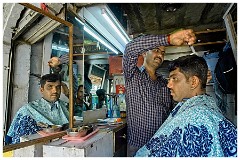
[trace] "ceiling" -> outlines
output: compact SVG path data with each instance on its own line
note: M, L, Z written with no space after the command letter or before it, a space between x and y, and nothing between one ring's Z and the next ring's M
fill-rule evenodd
M229 7L230 3L121 3L117 4L116 3L112 4L108 4L112 10L124 25L127 29L130 35L136 36L140 34L166 34L180 28L191 28L195 31L202 31L208 29L213 29L224 28L223 17L224 14Z
M223 48L225 44L226 39L226 35L225 24L223 18L225 13L231 4L229 3L108 3L107 5L132 39L140 35L147 34L168 34L176 30L183 28L190 28L197 32L197 42L194 47L196 52L202 55L204 51L211 50L219 50ZM166 48L165 60L170 60L194 52L187 46L183 47L170 47ZM108 59L110 54L104 54L85 55L85 64L97 64L102 67L108 70ZM84 7L88 8L92 12L99 12L94 6L106 5L107 4L84 4ZM81 10L83 6L78 3L74 4L78 9L76 10ZM233 21L237 21L237 12L232 14ZM102 22L101 16L96 18L101 22ZM236 3L234 7L237 7ZM104 26L105 28L108 26Z
M168 34L176 30L183 28L191 28L196 32L197 42L194 46L195 50L199 53L207 50L222 49L225 44L227 36L223 16L231 4L229 3L150 3L108 3L107 6L125 29L131 39L144 34ZM108 63L109 56L122 56L122 54L116 54L112 52L105 46L84 31L84 26L87 24L82 25L74 19L77 17L81 18L80 13L85 6L95 19L92 23L99 24L98 32L105 30L111 30L105 38L108 37L108 41L113 44L114 38L119 43L119 36L112 34L113 30L109 28L109 24L103 21L101 10L107 4L87 3L71 3L72 7L67 13L61 12L66 6L60 3L53 4L54 8L59 8L60 17L65 17L65 19L74 25L73 38L73 46L74 60L84 60L85 65L95 64L107 70L109 66ZM22 37L28 42L29 38L33 43L52 31L49 26L61 26L54 30L53 43L63 48L68 45L68 27L65 27L55 22L48 18L44 17L46 21L40 20L41 16L37 15L33 20L29 18L29 23L33 21L36 26L26 25L25 21L20 23L25 32ZM178 47L171 46L166 48L165 60L171 60L180 56L193 53L189 47L190 46ZM233 9L232 18L235 23L237 20L237 9ZM41 28L42 24L47 24L44 30ZM123 52L125 46L121 44L123 46L120 52ZM86 50L83 56L82 49ZM34 34L38 32L41 36ZM19 30L19 34L16 34L16 36L22 33ZM99 5L98 9L94 8ZM30 15L33 17L30 13L25 16ZM94 13L99 14L98 17ZM25 19L24 15L21 19ZM53 50L51 54L55 54ZM236 8L237 4L233 6ZM39 28L38 30L34 28Z
M176 30L183 28L190 28L199 33L205 33L203 34L197 34L197 43L195 47L196 52L202 51L209 50L214 48L219 49L223 47L226 40L226 31L224 30L225 26L223 16L231 4L229 3L109 3L107 4L115 16L125 29L128 35L132 38L145 34L168 34ZM187 45L186 48L182 47L175 48L171 48L166 50L166 59L172 59L171 53L182 52L192 52L190 48ZM101 59L98 59L99 55L95 55L87 56L86 59L89 63L88 58L93 59L91 60L97 59L100 64L107 62L102 62L103 60L108 58L108 55L101 55ZM84 4L84 7L89 8L100 4L91 3L93 4ZM237 13L233 13L233 18L236 22L237 17ZM74 4L80 9L82 8L81 4ZM221 30L216 32L213 30ZM211 32L207 34L204 32L210 32Z
M129 36L129 37L134 38L143 34L168 34L176 30L183 28L190 28L197 32L197 42L194 47L197 52L217 48L222 48L226 39L226 31L223 16L231 4L229 3L110 3L106 4L88 3L71 3L72 9L75 13L67 13L66 20L74 24L74 54L80 54L82 50L82 45L84 41L86 51L89 51L84 57L85 62L88 64L102 64L100 65L108 64L108 59L109 55L115 55L108 51L105 47L100 44L101 49L96 51L96 48L99 44L95 41L91 41L91 36L84 34L83 27L75 20L75 16L79 14L84 7L93 14L101 11L95 9L94 6L100 6L99 9L103 6L107 6L124 28ZM165 59L169 60L175 57L176 53L191 53L191 50L188 46L184 47L170 47L166 48L166 54ZM68 34L68 30L62 30L60 28L55 31L56 43L60 43L60 41L64 41L63 44L67 42ZM95 17L99 22L94 21L93 23L101 23L100 30L104 30L110 26L100 18L104 16ZM64 4L49 4L60 10L65 7ZM113 38L119 38L118 36L108 33L108 37L114 37L107 41L113 44ZM233 21L237 21L237 9L232 15ZM26 29L26 33L33 33ZM233 5L236 9L237 4ZM124 45L121 50L123 53ZM77 59L82 56L73 58ZM45 28L49 30L49 26ZM181 57L181 54L177 55ZM48 34L46 33L42 35ZM59 39L59 35L61 35Z

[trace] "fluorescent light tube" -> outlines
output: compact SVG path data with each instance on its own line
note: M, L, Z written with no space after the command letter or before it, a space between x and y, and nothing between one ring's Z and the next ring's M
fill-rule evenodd
M77 18L75 16L75 20L77 20L80 24L84 25L84 23Z
M107 14L106 10L104 9L102 9L102 14L103 16L115 31L122 39L125 43L125 46L129 41L130 40L125 37L124 36L118 28L110 18Z
M84 26L84 30L87 32L96 39L104 45L115 53L118 54L118 51L114 49L114 48L109 45L103 40L92 31L85 25Z
M60 45L52 44L52 49L66 52L69 52L69 48L66 46L67 47Z
M75 16L75 20L76 20L81 24L84 26L84 30L87 32L96 39L104 45L115 53L118 54L118 51L111 47L111 46L104 42L104 40L103 40L92 31L81 21L77 18Z

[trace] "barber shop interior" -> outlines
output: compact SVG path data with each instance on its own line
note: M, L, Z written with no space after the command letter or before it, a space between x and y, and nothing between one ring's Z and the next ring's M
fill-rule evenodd
M237 157L237 122L238 118L237 95L237 3L159 3L109 3L79 3L3 3L3 58L3 74L2 111L3 115L2 138L3 157L136 157Z

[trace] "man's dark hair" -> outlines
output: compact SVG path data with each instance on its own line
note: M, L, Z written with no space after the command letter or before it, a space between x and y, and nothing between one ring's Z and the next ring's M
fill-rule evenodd
M102 95L103 96L105 96L105 92L107 92L103 89L98 89L96 92L96 93L98 97Z
M80 89L80 88L84 86L83 85L79 85L77 91L78 93Z
M183 56L178 58L178 59L172 61L169 65L169 72L176 70L178 67L179 69L179 71L184 74L187 79L188 79L192 76L196 76L200 79L201 83L201 87L202 89L206 88L207 77L208 67L206 62L204 58L196 55L186 55L188 56Z
M47 81L48 82L53 82L60 81L61 84L61 76L58 74L47 74L43 76L42 76L40 80L40 84L42 88L43 88Z

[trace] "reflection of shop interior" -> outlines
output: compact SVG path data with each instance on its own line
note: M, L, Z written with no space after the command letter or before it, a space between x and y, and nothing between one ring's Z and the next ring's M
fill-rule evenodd
M102 80L103 79L99 77L94 75L90 75L89 77L90 81L91 79L92 85L98 86L101 85Z

